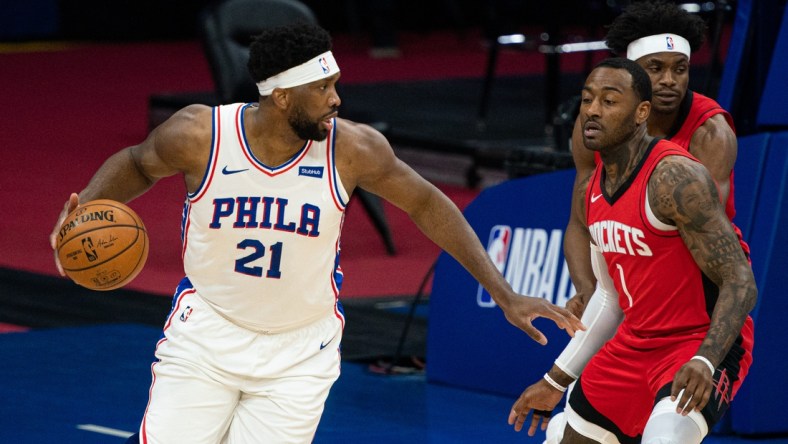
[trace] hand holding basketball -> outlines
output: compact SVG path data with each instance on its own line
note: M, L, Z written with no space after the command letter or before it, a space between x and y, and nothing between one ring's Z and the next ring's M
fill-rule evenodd
M66 276L61 264L57 253L58 241L58 237L61 227L67 216L77 208L79 204L79 196L75 193L71 193L62 210L50 236L50 245L55 254L54 253L55 264L58 271L61 276Z
M119 288L133 280L142 269L147 258L149 243L147 232L139 216L125 204L116 201L104 199L94 200L77 207L78 199L73 194L67 204L68 214L59 226L59 230L52 235L56 256L62 271L76 283L90 289L104 291Z

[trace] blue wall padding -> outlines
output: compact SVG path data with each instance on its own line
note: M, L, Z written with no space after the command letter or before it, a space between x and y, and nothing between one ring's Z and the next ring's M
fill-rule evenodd
M757 117L758 126L773 127L777 126L788 128L788 11L786 7L783 12L783 19L770 63L766 82L761 99Z

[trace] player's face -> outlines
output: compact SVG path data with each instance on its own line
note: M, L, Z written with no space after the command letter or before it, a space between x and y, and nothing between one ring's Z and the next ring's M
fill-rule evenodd
M631 138L637 127L635 112L640 102L633 90L631 74L624 69L618 69L607 67L602 67L594 70L588 77L584 86L581 97L580 117L582 125L582 135L584 144L587 148L595 151L620 146Z
M645 69L651 79L653 95L652 100L652 110L658 113L669 114L677 111L681 102L687 93L689 78L689 60L686 55L674 52L661 52L644 56L636 61Z
M337 116L339 106L341 102L335 87L340 74L338 73L333 76L298 87L295 97L296 101L288 120L291 127L298 137L304 140L324 140L332 126L332 119Z

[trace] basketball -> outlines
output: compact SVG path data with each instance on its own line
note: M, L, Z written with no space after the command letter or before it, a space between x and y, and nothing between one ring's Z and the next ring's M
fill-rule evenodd
M58 233L56 249L59 260L67 276L79 285L93 290L104 291L120 288L133 280L143 268L147 258L149 247L149 239L142 221L134 211L124 204L113 200L99 199L81 205L67 216Z

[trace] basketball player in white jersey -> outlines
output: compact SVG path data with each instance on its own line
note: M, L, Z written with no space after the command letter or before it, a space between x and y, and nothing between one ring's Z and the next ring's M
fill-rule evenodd
M187 191L183 215L183 258L186 275L176 290L172 310L156 348L149 402L138 433L129 442L156 443L307 443L313 439L329 390L340 373L339 345L345 320L338 299L343 276L339 263L340 238L344 209L357 186L383 197L407 213L429 238L453 256L487 289L510 322L544 345L546 338L530 323L535 317L548 317L571 335L583 326L576 317L544 300L515 294L494 266L480 242L455 205L446 196L397 158L386 139L371 127L337 118L340 100L335 88L341 72L332 54L330 36L319 26L303 24L269 30L257 37L250 50L249 70L260 91L259 103L212 107L194 105L184 108L151 132L145 141L114 154L99 169L83 191L70 197L53 232L78 203L103 198L126 202L147 191L161 178L182 173Z

